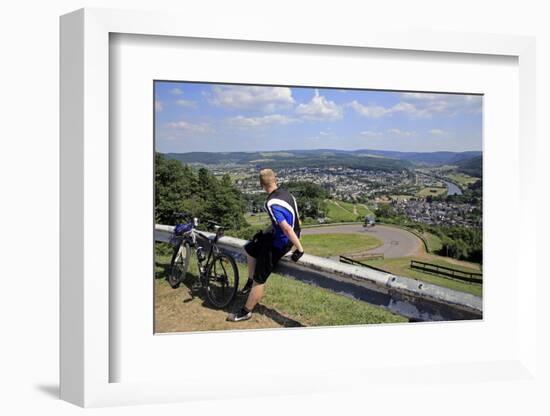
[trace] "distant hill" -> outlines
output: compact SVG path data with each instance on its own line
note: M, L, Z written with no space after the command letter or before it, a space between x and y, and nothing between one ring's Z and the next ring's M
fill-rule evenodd
M454 163L458 167L458 171L473 176L481 178L482 176L482 156L478 156L472 158L464 159Z
M299 167L343 167L361 169L369 169L391 171L409 169L413 167L412 162L397 159L359 154L352 152L329 150L298 150L300 151L260 152L206 152L172 153L164 154L167 158L177 160L185 164L192 164L215 165L224 164L249 165L258 168L271 168L275 169Z
M254 152L205 152L171 153L164 154L167 158L174 159L186 164L202 164L207 165L230 164L249 164L258 168L284 168L304 166L311 167L326 167L337 166L353 168L385 170L389 171L411 169L416 165L434 165L455 164L461 161L467 161L474 157L480 157L482 153L477 151L461 152L404 152L363 149L352 151L328 149L316 149L314 150L293 150Z
M377 155L402 160L406 160L415 164L438 165L454 164L458 161L472 158L483 154L479 151L454 152L448 151L426 152L404 152L394 151L372 150L358 150L353 153L365 153L367 152L372 155Z

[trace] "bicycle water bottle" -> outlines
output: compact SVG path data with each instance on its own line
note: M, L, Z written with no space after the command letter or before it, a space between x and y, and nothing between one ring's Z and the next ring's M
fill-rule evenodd
M199 261L200 262L204 261L206 256L205 256L203 248L200 245L196 250L196 254Z

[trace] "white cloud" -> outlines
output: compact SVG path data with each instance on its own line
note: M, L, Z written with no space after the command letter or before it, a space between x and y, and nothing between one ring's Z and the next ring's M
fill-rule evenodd
M237 110L257 110L267 112L272 112L278 109L287 108L293 104L292 89L284 87L244 86L216 86L212 88L213 93L209 95L209 101L212 105Z
M347 104L356 111L359 115L370 118L378 118L383 117L391 112L391 110L386 108L382 106L374 105L365 105L361 104L355 100Z
M399 112L404 113L414 118L427 118L431 117L430 112L423 108L419 108L415 105L408 102L399 102L398 104L394 105L391 109L392 112L397 113Z
M394 114L404 114L412 118L429 118L439 114L441 115L454 116L459 113L470 113L481 112L481 96L452 94L414 93L399 93L398 96L403 100L392 106L387 107L371 104L361 104L355 100L347 104L347 105L355 110L359 115L370 118L379 118L393 115Z
M447 132L441 129L431 129L429 133L435 136L443 136L448 134Z
M183 90L182 90L179 88L176 87L172 89L171 88L170 93L173 95L179 95L183 94Z
M411 131L405 131L397 128L393 128L388 130L388 133L395 135L401 136L405 136L407 137L415 135L415 133Z
M239 116L228 119L229 123L234 126L244 128L251 128L264 127L270 125L287 125L293 123L299 122L299 119L293 118L278 114L274 114L258 117L246 117L239 115Z
M424 100L433 100L438 98L439 94L429 93L408 92L404 92L406 93L400 93L400 95L403 99Z
M482 96L478 95L452 94L424 93L401 93L400 96L403 100L412 101L423 111L431 115L438 114L445 114L453 116L459 113L479 113L482 109Z
M372 131L363 131L360 133L362 136L371 137L379 137L383 135L382 132Z
M343 115L343 111L342 107L320 95L317 89L315 91L315 95L309 103L305 104L299 104L296 109L296 113L300 115L305 119L312 120L319 120L332 121L341 119Z
M167 123L166 125L168 128L176 130L182 133L207 133L212 131L212 128L208 124L204 123L198 124L192 123L182 120L180 121Z
M161 112L163 110L163 106L161 101L157 100L155 100L155 111L157 112Z
M387 116L390 116L395 113L404 113L414 117L427 117L430 115L423 110L419 109L413 104L406 102L400 102L390 107L384 107L379 105L367 104L369 105L362 104L355 100L347 104L347 105L355 110L360 115L369 118L379 118Z
M176 101L176 105L187 108L196 108L196 103L192 101L183 99L179 99Z

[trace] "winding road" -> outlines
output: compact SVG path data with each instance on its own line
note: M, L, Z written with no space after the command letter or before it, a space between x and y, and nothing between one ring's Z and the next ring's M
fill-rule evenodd
M369 234L383 241L383 245L369 250L368 253L379 254L383 254L385 258L411 256L417 254L423 250L423 243L417 236L403 229L385 225L376 225L373 227L364 228L361 224L348 224L344 225L337 225L303 228L301 235L316 234L348 233Z

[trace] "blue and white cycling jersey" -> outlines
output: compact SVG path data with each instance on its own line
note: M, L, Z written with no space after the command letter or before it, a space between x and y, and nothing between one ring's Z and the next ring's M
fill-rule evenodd
M289 239L283 232L279 225L282 221L286 221L294 230L299 237L300 227L296 200L288 190L278 188L269 195L265 204L265 208L269 215L274 229L274 233L273 246L280 249L286 247L289 243Z

